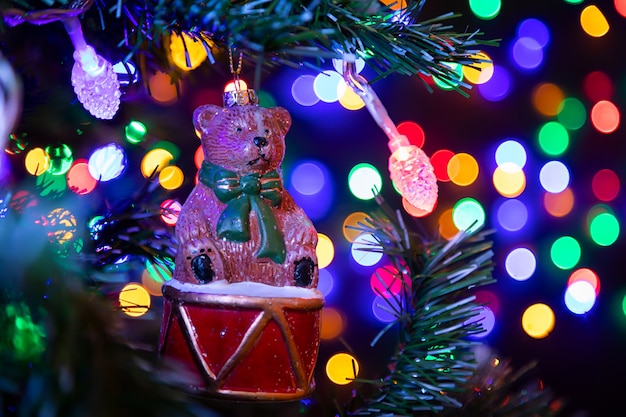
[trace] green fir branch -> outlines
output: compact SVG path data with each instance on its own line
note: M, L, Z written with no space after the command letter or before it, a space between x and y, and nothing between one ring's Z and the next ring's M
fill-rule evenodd
M160 69L176 78L183 76L169 60L169 36L172 32L188 34L196 40L208 36L220 51L234 50L242 53L247 61L266 67L312 68L321 71L324 63L332 58L342 58L343 53L355 54L364 59L377 75L370 83L394 73L409 76L420 74L432 75L464 94L469 85L458 81L449 63L474 65L483 61L475 56L483 46L496 46L498 41L481 39L481 31L456 32L449 21L460 16L452 12L423 20L421 14L427 0L407 0L407 7L400 12L395 12L377 0L256 0L242 1L220 0L150 0L103 0L91 2L87 0L71 2L49 0L33 5L20 0L3 0L0 4L2 10L24 8L24 22L35 16L63 16L78 3L88 9L83 14L83 28L88 39L100 38L102 44L112 44L124 49L125 61L137 57L150 70Z
M403 306L395 317L400 332L398 349L392 360L390 374L381 381L373 382L380 395L366 402L354 415L383 416L387 415L412 416L421 413L435 413L451 408L458 409L464 404L456 397L465 390L466 384L477 368L474 356L474 348L480 343L467 339L471 335L482 331L482 325L476 321L479 305L471 293L472 289L495 282L491 275L493 266L491 244L486 238L488 233L472 234L461 232L449 242L429 241L408 230L399 212L393 212L379 196L378 201L381 210L367 219L361 230L374 236L379 245L378 250L387 255L400 272L397 278L402 280L404 275L410 277L410 288L405 287L397 304ZM375 339L376 341L391 326L387 326Z

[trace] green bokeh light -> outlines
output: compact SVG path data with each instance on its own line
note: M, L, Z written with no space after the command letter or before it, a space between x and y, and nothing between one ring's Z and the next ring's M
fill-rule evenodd
M577 130L584 126L587 118L585 106L580 100L571 97L563 100L559 107L559 111L556 119L567 129L572 130Z
M580 4L585 0L564 0L565 3L572 4Z
M616 241L619 236L620 230L620 226L616 217L612 213L604 212L594 216L589 225L590 236L595 243L600 246L610 246Z
M52 174L48 171L41 175L36 178L36 186L40 196L53 198L58 198L62 196L67 189L67 181L65 176Z
M70 168L74 160L72 149L67 144L61 143L60 144L50 145L45 148L46 153L50 156L50 164L47 172L53 175L58 175L56 176L64 175Z
M581 257L581 247L578 241L574 238L570 236L562 236L555 240L551 247L550 252L551 260L558 268L566 270L573 268L579 261Z
M277 103L273 96L268 92L261 89L258 93L259 105L260 107L269 108L276 107Z
M43 326L38 324L33 321L29 307L23 303L10 303L0 310L0 352L7 352L16 359L22 361L32 361L37 360L45 348L45 332Z
M374 198L380 191L382 187L382 177L378 170L372 165L368 163L359 163L351 169L348 175L348 183L351 193L357 198L363 200L369 200Z
M471 10L477 17L481 19L488 20L495 18L499 13L501 9L501 0L470 0L469 3Z
M455 88L463 79L463 66L457 63L453 63L443 62L442 64L452 69L453 73L449 75L451 75L452 79L447 81L447 82L442 79L435 76L432 77L434 83L439 87L444 90L451 90Z
M539 144L542 150L547 154L551 156L558 156L563 154L567 149L569 145L569 134L563 125L557 122L551 121L546 123L540 128L538 136Z
M143 123L139 121L133 120L125 128L125 135L128 142L132 144L137 144L141 143L144 139L147 132L147 127Z
M461 199L454 205L452 215L454 225L460 230L464 230L470 233L475 231L485 224L486 217L484 208L478 201L470 197L466 197Z
M148 273L150 277L154 282L158 283L162 283L171 280L173 274L174 266L174 262L170 260L164 259L157 259L154 261L146 261L145 265Z

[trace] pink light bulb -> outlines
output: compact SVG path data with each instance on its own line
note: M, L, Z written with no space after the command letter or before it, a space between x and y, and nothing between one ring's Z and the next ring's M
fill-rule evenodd
M390 177L400 194L413 206L418 209L428 212L432 211L436 203L438 196L438 189L437 182L433 167L428 157L421 148L411 144L396 148L389 157L389 165Z

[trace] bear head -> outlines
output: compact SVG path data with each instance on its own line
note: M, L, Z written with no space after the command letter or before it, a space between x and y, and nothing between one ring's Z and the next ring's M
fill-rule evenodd
M194 111L193 118L194 127L200 134L205 160L226 169L239 173L263 173L273 170L279 169L284 157L285 147L285 136L291 124L291 118L287 110L281 107L265 108L250 105L246 106L221 107L216 105L209 104L200 106Z

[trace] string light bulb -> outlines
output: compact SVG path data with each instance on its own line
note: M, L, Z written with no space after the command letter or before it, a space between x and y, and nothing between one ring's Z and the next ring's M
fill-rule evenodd
M77 16L72 16L63 20L64 25L71 39L75 49L73 56L75 61L72 71L71 80L75 92L79 100L88 111L95 117L102 119L112 119L119 109L121 92L119 81L111 63L106 60L95 52L94 48L87 44L84 38L80 22Z
M344 54L343 61L343 74L346 84L352 88L356 94L360 96L373 118L389 139L388 146L391 152L389 159L389 165L390 177L399 193L411 206L426 212L431 212L437 203L438 191L437 180L430 160L423 150L419 147L410 143L405 135L400 134L396 126L390 118L384 106L365 78L358 74L356 70L356 57L352 54Z

